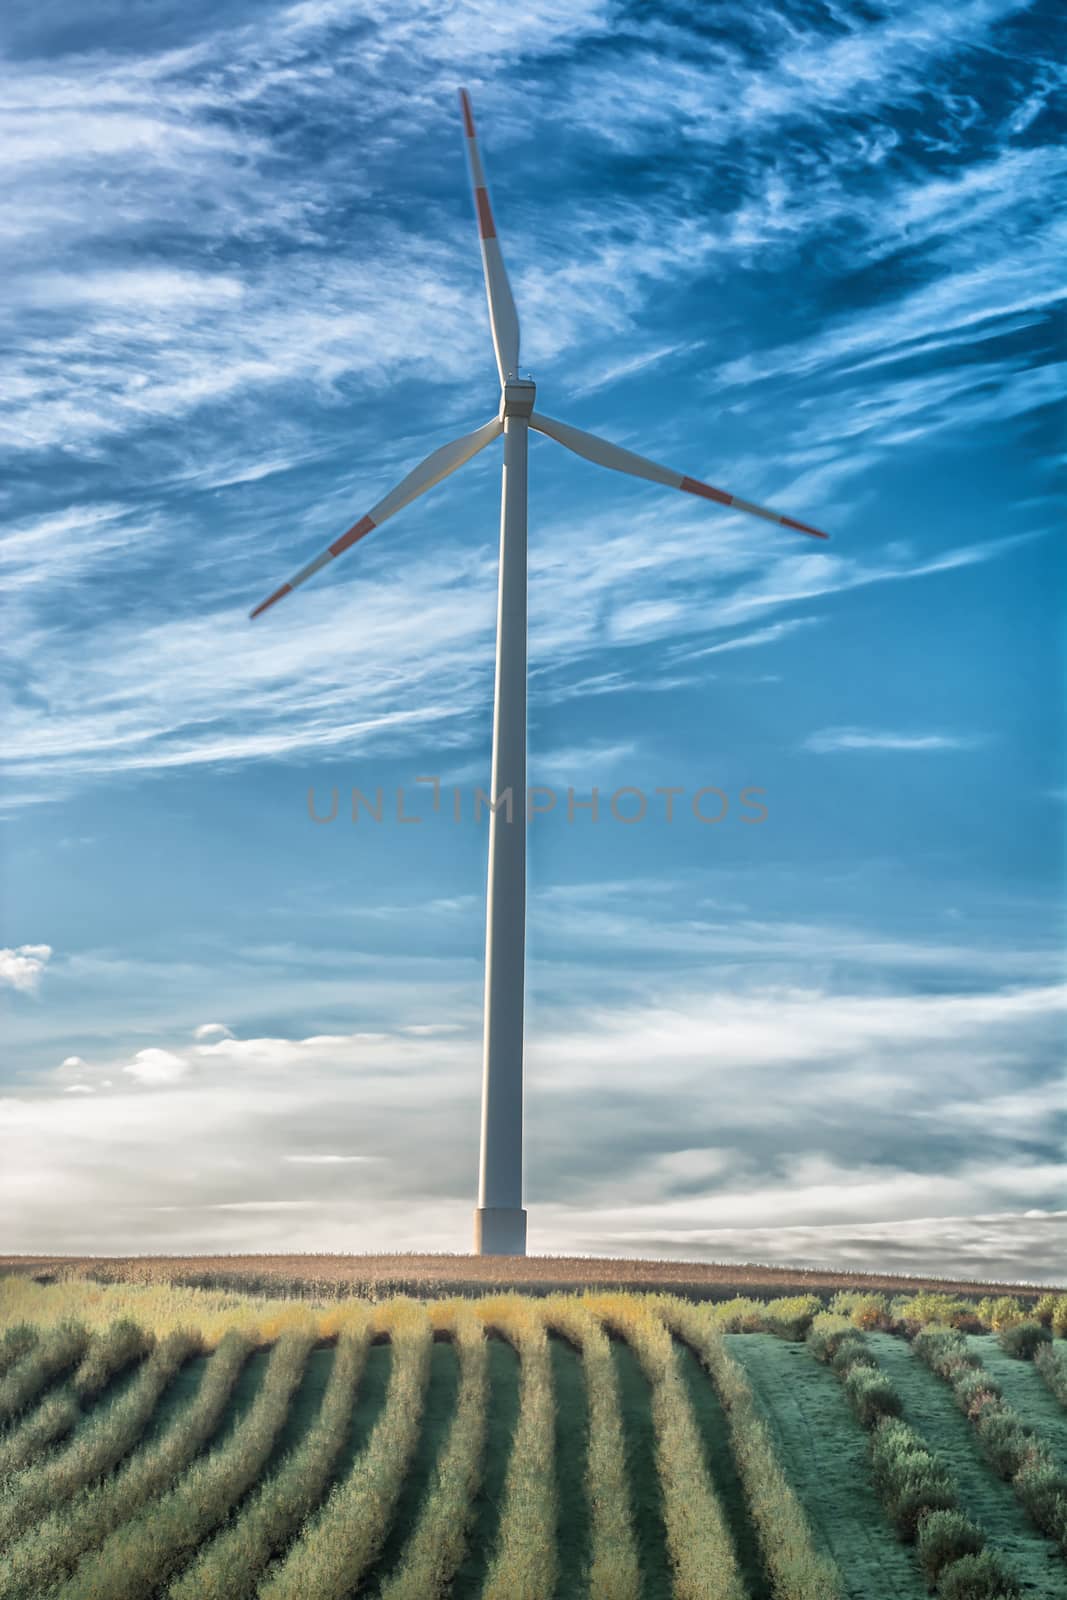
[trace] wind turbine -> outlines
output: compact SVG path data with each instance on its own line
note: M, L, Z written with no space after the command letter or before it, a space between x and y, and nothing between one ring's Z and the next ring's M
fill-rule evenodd
M470 433L434 451L359 520L250 613L253 618L282 599L390 517L466 463L502 433L504 440L485 962L483 1079L478 1204L475 1212L474 1249L480 1254L526 1254L526 1214L522 1204L523 1051L526 852L527 436L530 426L593 463L686 492L821 539L828 535L804 523L656 463L534 410L535 382L519 370L519 322L496 231L467 91L460 91L492 337L502 390L498 415Z

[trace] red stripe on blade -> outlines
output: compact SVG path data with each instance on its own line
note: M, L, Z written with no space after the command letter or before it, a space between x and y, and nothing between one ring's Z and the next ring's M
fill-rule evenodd
M725 505L732 504L733 499L731 495L691 477L683 477L679 487L684 491L704 497Z
M487 190L483 187L475 189L475 197L479 223L480 235L483 239L495 238L495 228L490 206Z
M475 130L469 98L465 89L459 91L466 136L470 138L475 138Z
M780 522L784 525L804 532L812 536L824 539L828 539L829 535L817 529L784 515L780 517Z
M333 557L341 554L373 529L376 525L369 516L364 516L344 534L328 547Z
M249 614L252 620L286 595L292 592L292 586L287 582L259 605Z

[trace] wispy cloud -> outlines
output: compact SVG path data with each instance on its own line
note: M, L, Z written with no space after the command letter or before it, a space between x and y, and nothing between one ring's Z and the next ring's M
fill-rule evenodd
M918 1217L962 1217L1053 1206L1060 1176L1050 1145L1046 1092L1067 997L1062 987L1024 987L918 996L772 988L695 994L667 984L656 1002L641 1001L542 1032L531 1050L531 1213L545 1240L573 1238L577 1206L581 1208L583 1249L635 1249L657 1229L695 1242L707 1228L776 1228L787 1194L791 1221L807 1226L882 1225ZM18 1185L19 1249L120 1249L129 1247L132 1204L142 1248L250 1248L265 1237L251 1221L229 1226L218 1218L293 1213L274 1245L336 1247L357 1226L369 1245L453 1247L467 1234L470 1179L477 1153L475 1039L341 1034L320 1037L224 1039L206 1049L168 1040L137 1055L180 1063L182 1070L129 1078L121 1055L79 1067L79 1081L96 1093L68 1095L66 1071L34 1083L0 1107L10 1159L0 1184ZM976 1096L991 1107L1012 1096L1010 1116L983 1121L979 1148L961 1137L949 1108ZM856 1159L854 1130L876 1115L880 1157ZM1031 1093L1012 1090L1012 1064L1025 1040L1034 1063ZM338 1122L349 1121L378 1159L336 1145ZM625 1206L616 1193L621 1138L632 1180ZM193 1137L199 1153L195 1176L181 1154ZM694 1141L694 1128L715 1127L715 1141ZM271 1172L271 1200L263 1198L263 1172ZM924 1062L933 1049L940 1065L934 1075ZM341 1214L336 1176L345 1172ZM790 1248L788 1233L769 1256Z
M843 751L874 750L901 752L918 752L974 749L983 742L978 736L946 733L910 733L847 727L823 729L810 735L804 742L804 748L819 753L833 753Z

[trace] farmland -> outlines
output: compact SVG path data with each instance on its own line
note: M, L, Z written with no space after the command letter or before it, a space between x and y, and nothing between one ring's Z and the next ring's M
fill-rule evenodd
M0 1281L0 1600L241 1600L328 1600L358 1594L386 1600L669 1600L1010 1600L1067 1600L1067 1296L1054 1293L961 1295L952 1287L820 1288L790 1295L713 1297L610 1286L567 1293L542 1280L529 1294L469 1282L463 1294L393 1292L397 1266L357 1292L321 1273L297 1295L282 1273L255 1276L255 1293L239 1293L233 1264L208 1288L154 1262L107 1272L25 1265Z

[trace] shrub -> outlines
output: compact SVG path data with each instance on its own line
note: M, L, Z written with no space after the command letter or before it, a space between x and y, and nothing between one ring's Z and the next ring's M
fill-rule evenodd
M1034 1523L1049 1536L1057 1540L1067 1549L1067 1475L1047 1456L1029 1456L1023 1463L1013 1479L1013 1487Z
M830 1312L817 1315L813 1320L806 1340L809 1351L821 1362L828 1364L833 1361L842 1345L846 1343L853 1348L862 1347L862 1337L846 1317Z
M929 1451L921 1437L915 1430L898 1419L889 1418L877 1423L872 1434L871 1455L875 1486L900 1537L909 1542L915 1539L920 1519L930 1512L956 1509L956 1494L943 1463Z
M1013 1578L1006 1572L997 1556L988 1550L965 1555L942 1571L937 1591L942 1600L1017 1600L1020 1590Z
M943 1376L951 1367L980 1366L980 1360L969 1351L964 1336L959 1330L945 1325L932 1324L917 1330L912 1342L912 1348L922 1361Z
M1054 1336L1058 1338L1067 1337L1067 1295L1061 1295L1057 1297L1051 1313L1051 1328Z
M766 1311L764 1303L755 1299L744 1297L736 1297L729 1301L722 1302L711 1307L711 1314L723 1332L753 1332L762 1330Z
M843 1376L854 1366L864 1366L875 1369L878 1364L876 1358L866 1345L859 1331L844 1337L838 1344L829 1364L836 1375Z
M995 1332L1009 1328L1024 1320L1026 1315L1019 1301L1013 1297L1002 1296L995 1298L985 1298L978 1303L977 1312L981 1322Z
M1035 1320L1021 1320L1014 1323L1002 1325L998 1333L998 1341L1002 1349L1008 1354L1020 1360L1032 1360L1041 1344L1051 1343L1052 1337L1050 1329Z
M829 1312L846 1317L863 1331L890 1330L895 1323L888 1298L885 1294L850 1291L839 1291L833 1295L829 1303Z
M895 1308L898 1319L911 1327L924 1327L932 1323L969 1331L980 1331L981 1323L973 1302L939 1292L923 1292L897 1302Z
M916 1543L917 1555L928 1586L934 1589L944 1568L966 1555L975 1555L981 1552L985 1543L984 1535L964 1514L954 1510L935 1510L922 1517L918 1524Z
M996 1472L1005 1479L1013 1479L1033 1450L1033 1430L1022 1422L1018 1414L1001 1400L994 1400L980 1411L975 1420L976 1429L984 1450Z
M1038 1298L1033 1309L1033 1318L1045 1326L1050 1327L1058 1296L1052 1292L1047 1292Z
M984 1369L967 1367L954 1374L953 1391L957 1403L968 1417L975 1419L986 1405L1001 1399L1001 1389Z
M764 1330L788 1340L799 1340L804 1338L815 1316L822 1311L822 1303L818 1296L811 1294L776 1298L768 1302L764 1319Z
M1047 1344L1038 1348L1034 1359L1036 1368L1052 1392L1062 1405L1067 1407L1067 1352L1053 1344Z
M863 1427L869 1429L881 1418L899 1416L901 1409L900 1400L888 1377L877 1369L855 1363L848 1371L844 1380L844 1389L855 1414Z

